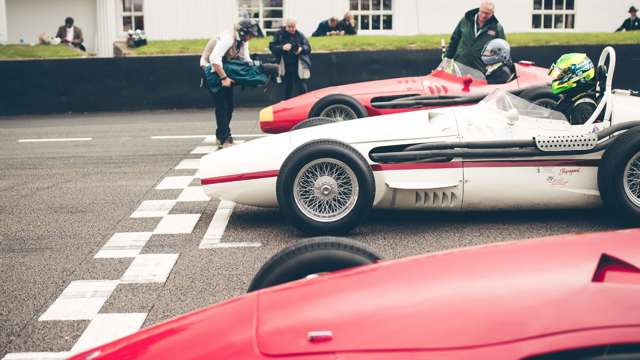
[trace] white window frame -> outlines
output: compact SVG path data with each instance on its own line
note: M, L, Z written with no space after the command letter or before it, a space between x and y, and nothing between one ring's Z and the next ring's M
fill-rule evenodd
M280 21L281 24L284 24L285 16L284 18L285 0L282 0L282 7L264 6L264 5L262 0L258 0L258 18L249 18L252 20L257 20L259 25L263 32L266 37L272 36L279 29L266 29L264 25L265 21ZM281 18L275 18L271 17L267 18L264 17L264 11L279 10L283 13ZM237 13L239 17L239 15L241 6L239 0L237 3ZM251 7L250 10L256 10L256 8ZM268 34L267 30L271 30L272 32Z
M125 11L123 1L119 0L120 8L120 12L119 16L120 22L120 33L126 37L128 32L124 28L124 18L129 17L134 27L135 27L135 16L142 16L144 22L144 11L145 7L144 4L144 0L142 0L142 11L135 11L134 8L134 3L133 5L134 0L131 0L131 11ZM135 31L137 29L131 29Z
M357 26L358 34L366 35L369 34L373 35L376 34L393 34L396 20L393 10L394 10L394 0L390 0L391 2L391 10L383 10L383 0L380 0L380 10L360 10L362 2L369 1L369 9L372 9L372 0L358 0L358 10L349 10L354 16L358 16ZM377 30L364 30L360 29L360 20L363 15L369 16L376 15L380 15L380 23L381 29ZM392 15L392 24L391 29L382 29L383 25L383 17L386 15ZM372 23L370 20L370 25ZM349 7L350 9L350 2Z
M555 8L556 4L556 0L552 0L553 9L544 9L544 4L545 0L541 0L541 9L533 9L535 0L530 0L531 2L532 10L530 20L531 31L536 32L576 32L576 24L578 0L574 0L574 8L571 10L564 9L566 7L566 0L563 1L563 9L557 9ZM566 15L573 15L573 28L555 28L555 15L563 15L563 26L566 26ZM541 19L541 28L533 28L533 15L540 15ZM552 28L544 28L544 15L551 15L552 19Z

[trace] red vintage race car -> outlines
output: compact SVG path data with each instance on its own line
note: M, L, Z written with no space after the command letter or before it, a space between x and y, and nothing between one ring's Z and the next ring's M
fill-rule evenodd
M506 84L488 84L482 72L446 58L432 73L424 76L400 78L365 82L325 88L313 91L262 109L259 115L259 121L262 131L269 133L278 133L291 130L295 125L309 118L329 118L338 121L402 112L427 109L446 106L473 104L479 102L483 97L497 89L508 91L533 102L546 97L555 101L556 97L545 85L551 82L546 69L536 66L529 62L521 62L514 64L516 77Z
M560 236L462 249L373 264L316 276L306 275L336 268L335 264L354 265L375 261L377 256L356 242L332 238L306 240L281 252L267 262L251 284L254 289L301 277L305 279L256 291L143 330L130 336L77 355L72 359L244 359L348 360L419 359L637 359L640 353L640 229L604 233Z

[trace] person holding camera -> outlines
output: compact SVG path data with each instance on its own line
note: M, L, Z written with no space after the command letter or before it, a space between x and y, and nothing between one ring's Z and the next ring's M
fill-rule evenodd
M308 92L307 81L310 77L311 60L310 59L311 47L308 40L296 27L296 21L288 18L285 22L285 26L276 33L273 40L269 45L269 49L276 58L276 62L279 63L279 76L283 77L285 90L284 95L284 99L290 99L293 95L293 87L295 86L297 90L296 96Z
M234 141L231 135L230 124L234 108L232 87L234 80L227 75L222 64L235 60L239 60L249 63L253 63L249 50L249 41L253 38L257 37L258 31L257 25L249 20L241 20L235 28L224 32L217 37L210 40L203 51L200 61L200 66L203 73L209 64L218 76L220 80L222 88L218 91L211 91L215 105L216 131L216 143L219 148L225 148L233 145Z

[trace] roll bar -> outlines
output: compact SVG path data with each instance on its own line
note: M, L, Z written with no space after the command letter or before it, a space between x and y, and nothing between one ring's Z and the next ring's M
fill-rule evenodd
M616 54L614 48L608 45L602 52L600 56L596 70L601 66L606 64L607 57L609 61L608 71L607 72L606 87L602 98L596 109L587 122L585 122L585 125L589 125L594 123L602 112L604 110L605 114L603 121L610 121L613 108L611 100L612 92L612 83L615 70L616 60Z

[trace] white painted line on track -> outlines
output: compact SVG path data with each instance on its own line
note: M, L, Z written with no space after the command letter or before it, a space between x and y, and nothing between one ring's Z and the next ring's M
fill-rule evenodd
M175 200L146 200L141 203L137 209L132 213L131 218L146 218L163 217L169 214L172 208L175 206L176 202Z
M169 136L150 136L151 139L156 140L165 140L180 139L203 138L208 142L213 143L215 142L215 135L171 135ZM235 138L257 138L261 137L270 136L267 134L233 134L232 136Z
M67 352L25 352L21 353L10 353L4 356L1 360L63 360L68 358L72 354Z
M174 214L163 217L156 227L153 232L155 234L190 234L198 221L201 215L202 214Z
M125 272L120 280L120 283L127 284L156 283L164 283L169 275L174 265L178 258L179 254L145 254L137 256L129 267Z
M205 138L210 135L174 135L172 136L150 136L151 139L158 140L162 140L181 139L202 138Z
M42 142L63 142L84 141L90 141L94 139L92 138L43 138L39 139L19 139L18 142L21 143Z
M156 187L157 190L186 189L190 185L194 178L194 176L168 176L163 179Z
M203 146L199 146L190 152L190 154L208 154L217 151L217 146L210 145L207 145Z
M147 314L143 313L103 313L97 315L90 323L71 350L71 354L76 354L104 344L128 335L132 334L140 329L146 318Z
M212 220L199 246L200 249L206 249L215 247L215 245L220 243L225 230L231 215L235 206L234 202L225 200L221 200L219 204Z
M210 199L205 193L202 186L191 186L193 187L188 187L183 190L176 201L179 202L186 202L205 201L209 201Z
M153 234L150 232L127 232L125 233L115 233L99 251L93 258L124 258L137 256Z
M62 293L46 311L39 318L40 321L60 320L91 320L96 316L103 305L118 284L118 280L82 280L78 281L72 281Z
M256 247L261 247L262 245L261 243L257 242L221 242L216 244L212 244L209 248L213 249L214 248L237 248Z
M200 167L200 160L199 158L197 159L185 159L180 162L176 167L175 169L177 170L190 169L198 170Z
M233 137L235 141L233 142L238 143L244 142L243 140L239 140L239 141L236 139L255 139L265 137L271 135L265 134L242 134L238 135L234 134L231 136ZM216 141L216 137L214 136L208 136L203 140L202 144L214 144Z

